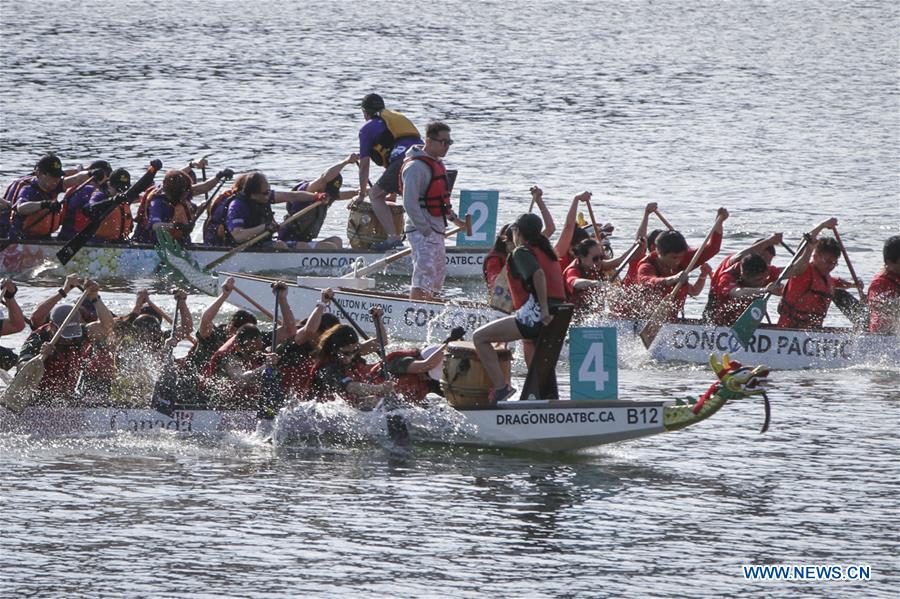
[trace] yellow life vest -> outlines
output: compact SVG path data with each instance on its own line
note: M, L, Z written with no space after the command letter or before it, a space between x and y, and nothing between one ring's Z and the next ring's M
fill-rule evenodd
M386 125L386 130L375 139L371 154L372 159L378 166L387 166L390 161L390 155L394 147L395 141L402 138L421 138L421 134L412 122L402 114L385 108L380 111L379 116Z

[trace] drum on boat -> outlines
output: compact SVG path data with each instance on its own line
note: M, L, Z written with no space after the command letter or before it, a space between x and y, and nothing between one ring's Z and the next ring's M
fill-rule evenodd
M448 402L453 406L459 408L488 406L488 395L491 383L477 354L473 342L451 342L448 347L445 354L441 387ZM510 378L511 359L512 355L510 350L505 348L496 350L500 362L500 366L506 380Z
M361 202L351 207L347 227L347 232L350 245L353 249L368 249L373 244L387 239L387 234L375 215L370 202ZM401 204L386 202L391 212L395 229L398 233L402 233L404 226L404 210Z

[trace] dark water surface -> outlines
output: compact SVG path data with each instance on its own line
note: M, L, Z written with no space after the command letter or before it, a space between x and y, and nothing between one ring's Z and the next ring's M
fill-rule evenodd
M209 152L212 168L262 169L279 189L317 173L355 149L359 97L375 90L419 124L441 117L454 129L450 161L461 171L457 188L501 190L501 222L525 210L529 185L541 184L560 224L573 194L593 190L598 219L616 223L623 247L650 200L697 244L722 204L731 210L723 249L730 252L776 230L794 242L818 221L835 215L857 271L867 282L879 267L882 241L900 229L898 40L900 9L893 2L454 2L434 3L178 2L0 2L0 11L0 183L27 172L42 152L55 149L68 165L103 157L136 173L154 156L173 166ZM422 447L401 451L378 445L278 449L238 436L215 440L129 437L53 440L0 436L0 570L2 596L735 596L891 596L900 583L897 511L900 373L863 369L774 373L772 431L760 436L760 402L730 405L709 421L685 431L568 457ZM622 397L676 397L703 392L713 376L701 368L653 366L636 356L619 375ZM747 581L739 566L758 563L870 565L869 582ZM23 302L30 310L59 280L23 281ZM345 229L345 216L337 206L325 227L335 234ZM103 294L119 310L132 301L124 289ZM209 300L191 302L196 317Z

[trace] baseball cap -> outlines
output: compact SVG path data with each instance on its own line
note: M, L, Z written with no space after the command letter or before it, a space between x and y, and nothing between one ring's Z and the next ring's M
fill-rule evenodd
M76 312L72 318L62 331L60 335L62 339L71 339L80 338L82 333L80 313ZM68 316L73 307L70 305L59 305L54 308L51 315L51 320L57 327L61 326Z
M340 192L343 180L342 175L338 174L335 178L331 180L327 183L324 191L329 198L334 199L340 199Z
M63 171L60 159L56 156L52 154L46 154L38 162L35 169L36 171L57 177L65 176Z
M123 192L131 186L131 179L130 174L125 168L117 168L110 176L109 181L111 186L118 192Z

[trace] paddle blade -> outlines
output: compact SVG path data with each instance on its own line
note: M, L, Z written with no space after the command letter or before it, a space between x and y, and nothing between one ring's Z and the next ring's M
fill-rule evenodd
M0 403L14 413L21 413L28 404L45 371L45 367L41 356L33 358L20 367L13 379L0 397Z
M667 315L671 312L673 305L673 301L670 296L667 296L657 305L646 323L639 333L640 338L647 349L649 349L662 327L666 319Z
M213 277L201 267L193 257L189 255L185 249L173 239L167 231L160 229L157 233L156 251L160 259L160 269L177 279L181 282L209 295L216 296L218 292L217 278Z
M754 333L761 323L766 313L766 297L761 297L755 299L747 308L735 322L732 327L733 335L741 344L746 349L749 342L753 337Z

